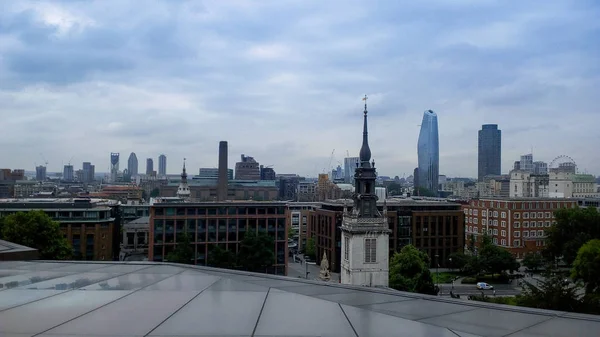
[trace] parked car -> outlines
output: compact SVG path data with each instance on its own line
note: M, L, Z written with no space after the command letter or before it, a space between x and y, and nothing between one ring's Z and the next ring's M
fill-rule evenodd
M477 289L482 290L493 290L494 288L493 286L487 283L483 282L478 282L476 285Z

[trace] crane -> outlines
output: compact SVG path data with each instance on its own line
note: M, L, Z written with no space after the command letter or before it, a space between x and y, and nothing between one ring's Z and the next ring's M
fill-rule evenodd
M48 166L48 162L42 153L40 153L40 157L42 158L45 165Z
M331 154L330 157L328 165L323 169L323 173L331 174L331 167L334 156L335 149L333 149Z

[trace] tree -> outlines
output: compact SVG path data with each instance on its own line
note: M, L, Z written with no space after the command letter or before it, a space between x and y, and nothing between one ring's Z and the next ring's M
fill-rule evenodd
M575 284L570 283L565 280L567 275L563 273L549 269L544 274L544 280L538 280L536 285L523 280L523 289L521 295L517 297L517 305L543 309L565 311L582 311L584 305L581 297L578 293L579 287Z
M220 245L215 245L209 253L208 265L213 267L220 268L233 269L236 265L236 257L235 253L229 250L223 249Z
M401 185L398 183L394 182L387 185L387 191L389 195L398 195L402 194L402 185Z
M265 272L265 269L273 265L275 259L274 248L274 238L263 232L257 234L253 231L248 231L240 244L238 257L240 267L241 267L248 271L257 272Z
M469 262L470 260L470 256L468 256L463 252L456 252L449 255L449 261L451 258L451 268L456 268L460 270L461 271L463 271L465 267Z
M174 250L167 255L167 261L176 263L189 264L194 264L195 255L194 251L191 246L191 241L189 236L186 231L177 237L178 241Z
M150 193L150 197L155 198L159 196L160 194L160 189L158 188L154 188Z
M579 249L577 256L573 264L571 275L574 280L580 280L584 282L587 295L591 294L600 295L600 240L595 239L587 242Z
M290 225L288 228L288 239L292 239L297 235L297 231L293 228Z
M428 294L437 294L429 269L429 257L423 252L411 245L408 245L403 247L399 253L395 253L390 262L389 277L390 277L389 284L391 288L402 291L416 292Z
M61 260L70 259L72 255L72 248L67 239L61 231L59 223L53 220L41 210L25 212L19 212L15 214L9 215L2 219L2 224L0 227L0 237L5 240L18 244L37 249L40 259L55 260Z
M469 252L473 255L475 255L476 241L476 239L473 233L469 237L469 244L468 248Z
M544 255L548 260L553 261L558 258L562 257L564 262L569 265L573 263L581 246L593 239L600 239L600 214L597 209L593 207L581 208L561 209L555 212L556 223L546 230L546 247L544 251Z
M531 270L537 271L543 264L544 260L541 253L537 252L527 252L522 260L522 264L526 267Z
M436 197L438 196L437 193L434 192L424 187L419 187L415 189L413 194L416 196L432 197Z
M482 239L481 248L478 255L482 268L493 275L498 274L506 270L517 270L520 266L513 255L507 250L492 243L491 239L485 234Z
M309 256L311 259L315 260L316 258L316 248L315 241L313 237L312 237L307 240L305 251L305 255Z

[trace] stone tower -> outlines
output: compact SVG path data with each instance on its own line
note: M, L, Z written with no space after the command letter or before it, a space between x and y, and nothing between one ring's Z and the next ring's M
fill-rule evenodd
M389 228L387 218L387 209L384 201L384 215L377 210L377 197L375 191L376 176L375 161L371 161L371 153L368 143L367 114L367 95L365 98L363 136L362 146L360 150L359 159L354 175L355 185L355 191L353 197L353 210L349 213L345 204L342 226L342 248L341 271L341 283L346 284L379 287L387 287L389 280Z
M177 197L181 198L185 201L189 201L191 193L188 184L187 180L187 176L185 164L185 157L184 159L183 168L181 176L181 180L177 191Z

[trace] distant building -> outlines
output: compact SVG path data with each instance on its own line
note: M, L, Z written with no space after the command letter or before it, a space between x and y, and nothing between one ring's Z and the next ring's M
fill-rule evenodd
M548 165L546 162L540 161L536 161L534 162L533 163L533 173L539 175L547 175L548 173Z
M116 182L118 178L119 170L119 162L120 154L118 153L111 153L110 156L111 163L110 170L110 178L111 182Z
M167 159L166 155L162 154L158 157L158 174L161 178L162 177L166 176L167 168Z
M45 181L47 176L47 170L46 166L39 165L41 166L36 166L36 180L39 181Z
M64 165L63 172L63 181L70 182L74 181L74 170L73 165L67 164L69 165Z
M439 149L438 126L437 114L431 110L424 111L418 142L418 168L419 178L417 187L421 188L425 188L437 195L438 189L439 163Z
M279 199L282 200L297 201L298 186L300 181L299 177L295 176L296 177L288 176L279 176Z
M384 187L375 187L375 193L378 199L379 200L383 200L387 199L387 189Z
M520 157L520 162L519 160L520 166L520 170L533 173L534 172L533 159L533 155L531 154L525 154Z
M146 165L146 175L148 176L152 176L154 171L153 163L153 159L151 158L147 158Z
M510 191L509 193L510 197L516 197L549 198L549 185L550 181L548 175L534 174L532 172L524 171L516 171L512 170L510 176Z
M185 165L185 160L184 158L183 170L182 168L181 179L178 188L177 193L177 197L182 199L185 202L189 201L191 193L188 185L186 168Z
M93 165L89 162L83 162L82 167L82 182L87 183L93 182L95 179L95 165Z
M483 182L483 178L488 175L501 175L501 132L496 124L484 124L478 134L478 180Z
M201 178L217 179L218 178L219 170L218 168L200 168L198 177ZM228 180L233 180L234 176L234 172L233 169L227 169L227 174Z
M269 167L265 167L262 165L260 165L260 179L263 180L276 180L276 174L273 168Z
M235 168L235 180L261 180L260 170L259 163L252 157L243 155L242 153L241 157L241 161L236 163Z
M137 176L139 172L138 167L138 160L136 154L133 152L132 151L128 159L128 169L129 175L131 175L133 177Z
M25 171L22 169L17 169L13 170L9 169L0 169L0 198L9 198L14 196L14 190L15 182L26 180L25 175Z
M354 174L356 169L359 162L359 157L346 157L348 158L344 158L344 179L345 183L354 183Z

